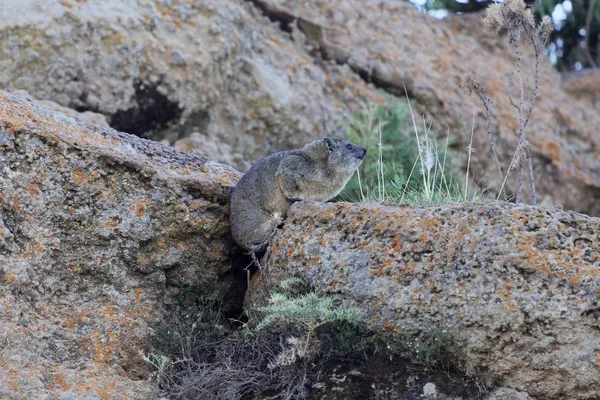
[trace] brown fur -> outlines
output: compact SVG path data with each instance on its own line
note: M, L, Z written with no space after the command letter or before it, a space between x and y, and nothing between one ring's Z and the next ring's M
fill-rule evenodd
M272 235L285 218L292 203L301 200L326 201L338 195L364 158L367 150L340 139L323 138L309 143L301 149L276 153L264 158L251 167L249 171L242 177L232 192L230 203L230 220L233 239L239 246L252 251L261 251L266 247Z

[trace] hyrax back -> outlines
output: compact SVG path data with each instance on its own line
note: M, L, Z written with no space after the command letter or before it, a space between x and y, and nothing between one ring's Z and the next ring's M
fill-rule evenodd
M339 139L324 138L309 143L301 149L276 153L262 159L250 168L233 190L230 201L230 220L233 239L240 247L253 251L261 251L267 246L270 237L286 216L292 202L302 200L326 201L338 195L366 155L366 150L347 141Z

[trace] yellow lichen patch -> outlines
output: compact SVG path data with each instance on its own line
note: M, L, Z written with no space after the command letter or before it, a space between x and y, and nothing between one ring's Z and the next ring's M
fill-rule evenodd
M37 257L38 258L44 254L45 252L44 248L40 245L36 243L27 243L26 246L26 250L24 253L24 257L27 258Z
M80 170L75 171L75 172L73 180L75 184L80 186L84 184L86 181L86 177L84 172Z
M190 202L189 208L192 210L198 210L202 208L203 207L203 203L196 200L194 200Z
M11 196L9 195L5 197L11 207L12 211L19 213L21 210L21 206L20 199L14 196Z
M51 388L55 388L63 392L68 390L72 387L66 382L64 374L58 373L57 373L52 376L52 381L48 383L48 387Z
M102 341L100 337L96 336L91 339L91 349L94 362L98 364L106 364L110 361L111 357L110 351L107 347Z
M505 300L510 300L510 292L512 281L513 280L506 280L503 284L504 289L501 292Z
M143 217L146 212L150 207L151 203L152 205L152 200L148 199L143 199L139 201L134 205L131 205L130 208L131 211L134 211L135 215L139 218Z
M112 305L109 305L105 307L104 312L107 315L112 317L113 316L116 314L116 307Z
M34 197L36 197L40 194L40 190L38 185L36 184L32 184L28 186L27 185L26 190L28 194Z
M113 204L115 204L115 198L114 193L110 192L108 193L103 193L99 194L98 198L101 199L105 199L108 203Z
M549 158L555 162L560 163L564 162L564 159L562 155L560 147L557 143L552 141L547 141L544 146L543 151Z
M511 300L510 291L512 283L512 280L508 280L503 283L504 288L501 292L502 295L507 302L507 308L509 312L518 312L518 310L515 305Z
M383 323L383 327L385 330L392 331L394 329L394 325L389 322L390 321L386 321Z
M107 227L112 228L116 227L118 223L117 222L116 220L111 220L105 223L106 228Z
M190 226L195 228L199 228L203 227L205 221L202 219L199 218L195 219L191 219L187 221L187 222Z
M294 248L290 246L287 251L287 253L286 251L287 257L291 257L294 254L295 250Z
M12 285L13 285L18 282L18 280L15 274L10 272L4 275L4 280L7 284Z
M114 378L108 378L102 385L98 387L97 392L101 399L103 400L107 400L113 398L116 391L116 382Z
M139 303L141 300L144 293L144 290L141 288L136 288L134 289L135 295L134 301L137 303Z
M391 240L392 249L391 249L394 254L398 253L399 252L402 245L402 243L399 238L395 237L394 236Z
M69 267L69 268L73 273L77 273L81 272L81 268L80 266L75 264L71 264Z
M581 283L581 279L579 275L578 274L570 276L568 274L567 276L567 280L573 285L577 285Z
M433 218L423 218L423 219L419 221L418 225L422 228L427 229L432 229L437 227L441 225L441 221L439 219Z
M101 175L98 171L94 171L90 174L89 178L89 182L94 182L99 179L100 179Z

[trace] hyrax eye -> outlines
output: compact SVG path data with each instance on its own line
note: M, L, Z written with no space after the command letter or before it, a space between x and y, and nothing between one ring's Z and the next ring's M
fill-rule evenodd
M346 147L348 150L352 150L353 148L352 144L347 144Z

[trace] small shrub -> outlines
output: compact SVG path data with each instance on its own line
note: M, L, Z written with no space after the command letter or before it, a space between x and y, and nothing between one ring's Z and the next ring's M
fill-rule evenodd
M286 338L286 347L268 365L270 370L288 368L293 365L297 365L298 377L295 383L297 389L293 391L303 397L310 363L316 358L321 349L321 342L318 336L317 329L328 324L339 323L357 323L361 318L361 313L359 309L336 306L331 298L319 296L315 293L298 294L293 287L301 283L298 279L291 278L281 282L278 289L273 290L267 305L258 309L263 315L262 321L258 324L257 329L262 330L274 329L276 331L281 331L281 327L289 327L293 333Z
M230 324L219 310L218 303L209 301L197 302L195 308L188 308L184 315L173 315L173 320L155 327L156 341L154 350L143 358L155 369L152 378L169 398L186 399L237 399L276 395L286 399L307 397L307 380L316 374L312 363L320 354L321 342L317 330L334 322L346 321L351 324L359 319L359 311L335 306L331 299L319 297L312 293L297 294L294 290L302 282L290 278L280 283L274 292L268 305L260 309L263 318L254 330L246 322Z
M491 110L494 105L493 101L486 95L482 85L470 74L465 75L462 86L471 93L475 93L480 100L485 111L488 130L488 137L500 178L501 186L498 190L498 199L503 195L507 179L513 168L517 167L517 184L514 196L515 202L520 202L524 176L524 168L527 163L528 176L531 194L531 202L535 205L537 201L533 168L530 146L526 133L526 129L533 111L537 103L539 83L539 68L540 56L554 28L551 18L547 16L543 18L541 22L536 22L532 10L526 6L523 0L509 0L491 5L487 8L483 23L487 31L497 33L504 30L508 33L509 42L514 49L516 69L516 82L512 73L507 81L510 104L515 109L518 120L518 127L515 133L519 139L514 155L504 175L496 152L494 138L490 127L493 116ZM532 45L534 52L533 90L528 95L525 89L524 80L522 46L523 38Z
M413 364L427 368L439 367L448 368L452 364L450 355L449 357L448 349L452 342L452 336L449 330L445 328L439 328L435 330L422 335L418 337L402 334L395 338L391 339L379 344L380 348L384 346L387 347L387 352L400 355L409 359Z

